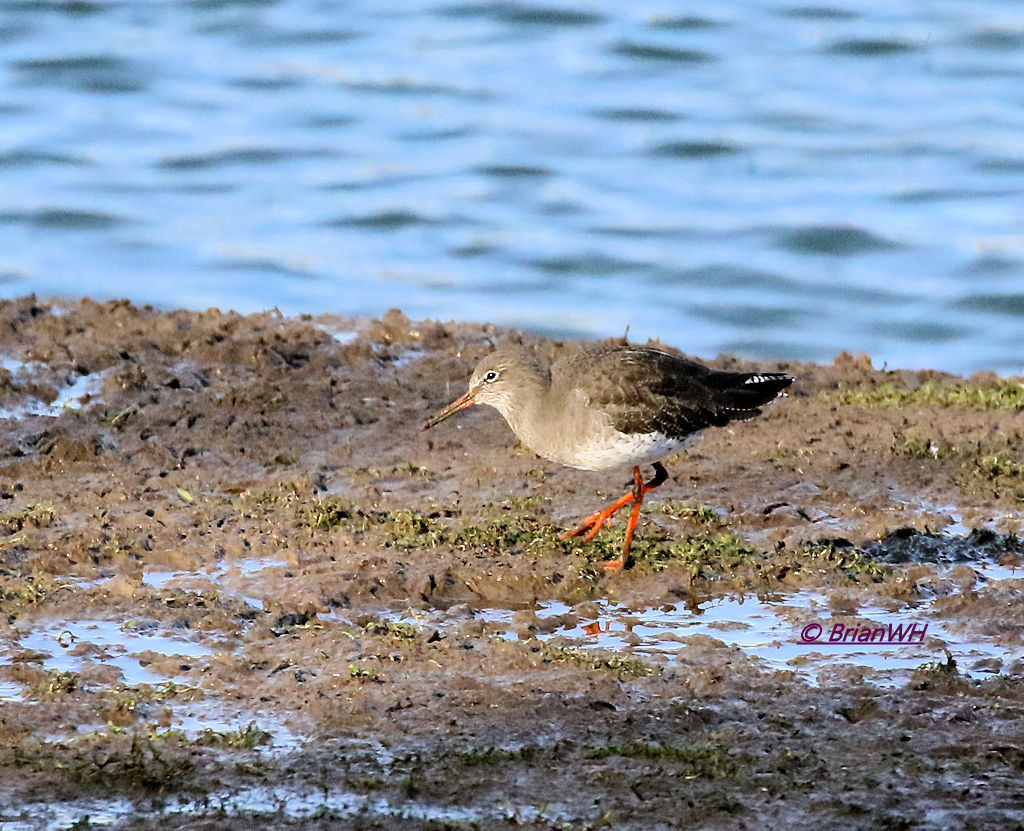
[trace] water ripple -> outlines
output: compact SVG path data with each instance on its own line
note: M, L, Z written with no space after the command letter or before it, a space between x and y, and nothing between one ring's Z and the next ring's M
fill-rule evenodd
M1015 51L1024 48L1024 31L1018 31L996 28L986 28L967 33L961 38L961 43L967 47L1002 52Z
M604 276L641 270L649 267L645 263L599 254L575 254L556 257L538 258L528 263L533 267L548 274L578 274L590 277Z
M24 79L25 84L37 86L55 86L93 93L139 93L148 89L147 73L140 65L113 55L85 55L29 59L13 62L8 65Z
M892 242L863 229L854 226L822 225L798 228L780 233L778 237L778 244L782 247L800 253L836 256L848 256L897 247L896 243Z
M974 163L974 168L983 172L997 174L1020 174L1024 173L1024 157L1007 157L1003 158L995 158L980 160Z
M618 108L597 109L590 113L594 117L611 121L664 122L676 122L685 118L685 116L666 110L644 107L624 107Z
M445 6L439 13L452 17L485 17L507 24L533 26L563 26L567 27L590 26L605 22L606 17L600 13L561 7L537 6L508 2L492 2L476 4L471 3Z
M974 311L980 311L1005 316L1024 317L1024 293L1014 293L1010 294L980 294L960 299L958 304L961 308Z
M547 177L553 175L554 171L542 166L519 164L493 164L476 168L476 173L497 178L509 178L513 179L528 178L534 179Z
M400 77L386 80L370 80L345 82L340 85L349 92L389 96L398 96L416 98L446 97L470 101L485 101L490 99L491 95L487 90L464 88L442 83L432 83L415 81L409 78Z
M655 144L648 152L650 156L684 159L699 160L711 157L722 156L740 152L741 148L729 142L719 141L679 140Z
M879 38L855 38L837 41L828 46L826 50L829 54L862 57L882 57L915 51L921 47L907 40Z
M728 24L721 21L700 16L688 15L675 16L671 15L656 15L647 23L651 28L671 30L699 30L719 28Z
M1019 277L1024 274L1024 261L996 256L980 256L955 271L967 277L990 276L996 277L1003 276Z
M65 165L74 166L86 165L90 163L83 157L67 153L54 152L41 150L19 149L0 153L0 167L12 168L56 165L61 166Z
M812 317L813 313L807 310L766 305L732 303L724 304L696 304L689 307L690 312L696 316L744 329L751 330L763 327L777 327L795 325Z
M891 195L890 200L899 203L919 203L972 200L1021 196L1021 189L976 189L954 188L943 189L939 188L922 188Z
M800 292L805 288L800 282L776 273L729 263L716 263L697 267L679 270L670 270L659 273L655 280L660 284L699 286L712 286L720 290L757 289L774 292Z
M267 47L272 48L321 45L339 45L365 37L364 33L355 30L330 28L320 29L286 29L262 28L247 32L239 39L242 45L253 47Z
M371 213L360 216L344 217L325 223L326 227L345 227L360 228L377 231L398 231L414 226L435 225L438 221L411 210L403 209L391 209Z
M860 14L849 9L836 6L794 6L796 7L785 8L780 11L780 15L791 18L814 20L848 20L860 17Z
M113 214L93 210L77 209L52 208L33 211L0 212L0 224L22 224L50 230L80 230L97 231L108 230L124 224L129 221Z
M241 166L274 164L301 158L323 158L337 155L336 151L326 148L301 149L265 147L242 147L234 149L167 157L160 160L157 166L170 170L202 170L234 166Z
M663 46L655 44L624 41L614 44L610 49L611 53L623 57L649 61L684 64L692 64L705 63L714 60L714 56L701 50Z

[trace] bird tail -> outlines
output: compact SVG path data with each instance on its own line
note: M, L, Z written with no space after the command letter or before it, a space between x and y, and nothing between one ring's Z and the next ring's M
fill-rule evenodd
M737 419L741 420L755 417L761 412L760 408L778 397L785 396L784 390L792 384L794 378L782 373L714 372L705 380L709 387L714 390L716 410L729 419Z

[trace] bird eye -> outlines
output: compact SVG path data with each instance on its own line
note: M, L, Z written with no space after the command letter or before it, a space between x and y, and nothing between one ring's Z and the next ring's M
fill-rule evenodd
M484 376L484 382L492 382L498 379L499 373L495 370L489 370Z

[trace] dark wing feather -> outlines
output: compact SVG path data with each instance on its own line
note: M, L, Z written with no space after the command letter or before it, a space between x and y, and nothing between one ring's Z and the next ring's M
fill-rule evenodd
M599 347L579 354L566 363L566 371L572 372L577 386L589 399L591 404L611 416L617 430L630 433L661 433L673 438L681 438L710 426L722 426L732 421L752 418L760 413L760 407L774 399L792 383L793 378L779 373L750 373L713 370L673 354L649 347Z

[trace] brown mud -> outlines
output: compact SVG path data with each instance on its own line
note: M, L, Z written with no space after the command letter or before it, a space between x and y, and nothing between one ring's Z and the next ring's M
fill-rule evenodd
M474 363L498 342L522 341L552 356L577 347L488 326L411 321L394 311L377 320L157 311L128 304L22 299L0 304L0 752L0 828L255 828L998 828L1024 825L1023 581L1014 577L1024 549L1024 392L1019 379L873 369L868 358L842 355L831 365L763 364L798 376L790 394L755 420L708 432L667 464L672 478L645 503L631 569L606 577L600 563L617 553L621 523L587 546L557 535L623 491L630 475L581 473L546 462L519 446L496 412L476 407L424 434L424 418L461 393ZM587 638L604 615L671 609L690 619L725 598L791 606L784 641L796 642L802 623L869 616L865 609L917 614L999 651L968 666L942 638L930 637L920 663L900 674L845 663L767 662L720 637L670 633L671 649L644 650L630 623L617 649ZM824 612L800 603L822 597ZM717 367L747 366L724 356Z

